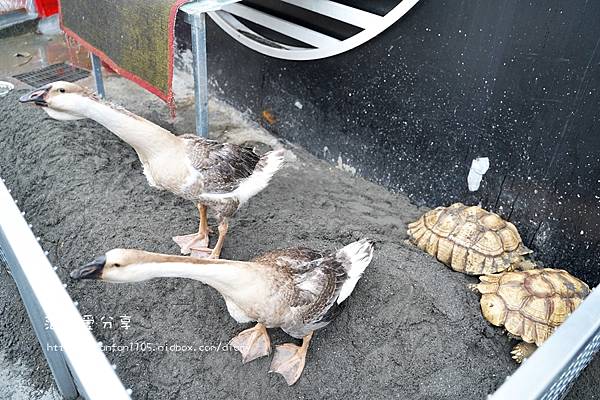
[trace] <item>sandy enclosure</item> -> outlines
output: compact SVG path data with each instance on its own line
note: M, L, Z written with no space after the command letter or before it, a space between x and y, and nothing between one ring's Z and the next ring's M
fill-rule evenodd
M303 375L297 384L288 388L280 376L267 373L271 359L266 357L242 366L240 355L233 351L116 351L106 353L126 386L132 388L135 399L251 399L398 398L425 399L446 398L481 399L496 389L516 367L509 355L512 340L482 320L477 296L465 287L476 279L453 272L416 248L404 244L406 224L424 211L410 204L406 198L332 167L293 147L293 155L284 170L232 220L222 257L246 260L267 250L298 245L332 250L367 235L377 241L375 257L340 316L325 329L315 333ZM131 247L176 254L178 250L169 237L196 229L197 215L193 204L147 186L134 150L92 120L66 123L47 119L41 110L17 104L18 91L0 99L0 172L33 226L73 299L79 302L81 313L94 316L93 334L105 344L125 345L148 343L171 346L221 346L247 326L237 324L226 312L225 304L217 292L199 282L180 279L162 279L139 284L112 285L100 282L73 282L67 274L77 266L114 247ZM0 269L0 339L3 362L27 369L38 390L21 398L42 398L52 381L10 276ZM250 142L264 149L275 143L264 131L246 122L242 115L217 102L211 103L211 129L218 137ZM157 123L164 119L165 110L128 86L122 93L113 91L114 98ZM577 383L570 398L594 398L600 366L597 360ZM176 122L160 124L179 133L190 132L192 118L183 114ZM270 331L273 345L292 340L276 328ZM132 317L129 330L119 327L121 315ZM101 318L113 321L113 328L102 327ZM127 101L119 95L128 91Z

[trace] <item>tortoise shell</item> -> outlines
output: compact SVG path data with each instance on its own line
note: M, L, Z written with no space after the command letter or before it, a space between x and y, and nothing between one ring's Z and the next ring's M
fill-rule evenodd
M460 203L456 203L448 207L439 207L424 214L416 221L408 225L408 233L410 241L421 249L434 256L440 261L457 271L472 275L491 274L513 269L518 262L522 260L522 256L532 251L523 245L520 235L513 224L504 220L496 214L485 210L477 206L466 206Z
M473 287L482 294L480 302L482 312L485 319L496 326L504 326L508 332L526 342L541 345L553 332L568 317L590 292L589 286L562 269L534 269L525 271L505 272L493 275L479 276L480 283Z

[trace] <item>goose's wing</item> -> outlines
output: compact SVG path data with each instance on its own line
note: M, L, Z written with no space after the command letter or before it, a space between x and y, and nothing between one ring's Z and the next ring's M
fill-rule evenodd
M295 265L294 284L296 294L295 298L296 304L291 307L301 307L304 323L311 325L316 329L325 325L335 317L340 310L340 304L350 295L365 269L370 264L373 254L373 243L366 239L351 243L333 254L306 263Z
M193 168L201 174L205 192L218 193L227 193L236 189L244 179L248 178L253 172L261 157L250 148L228 143L222 143L215 141L202 138L195 135L183 135L179 137L184 141L186 153L191 162Z
M309 325L314 325L315 329L328 323L339 313L340 308L336 301L348 276L341 262L332 257L325 257L306 264L299 268L294 277L295 296L291 304L292 308L296 308L301 312L304 324ZM304 271L299 270L303 267Z
M297 248L271 251L251 260L275 268L280 272L278 284L280 293L296 318L302 318L298 322L310 331L327 325L340 311L340 305L353 290L364 270L370 263L373 253L373 245L369 240L364 239L348 245L332 254L324 256L319 252L305 248Z
M279 267L292 268L302 268L301 266L314 260L322 258L325 254L305 247L295 247L291 248L274 250L265 253L252 259L252 261L263 264L267 264Z
M323 253L304 247L293 248L269 251L253 259L253 262L271 266L287 277L284 281L280 281L281 288L280 293L284 295L286 303L294 310L302 314L303 320L309 322L316 319L333 305L344 280L345 272L341 263L330 257L324 257Z

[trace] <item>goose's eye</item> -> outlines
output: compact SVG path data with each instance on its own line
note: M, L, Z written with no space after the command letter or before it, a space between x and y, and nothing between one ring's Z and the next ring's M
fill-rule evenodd
M64 93L67 91L63 88L61 88L60 87L59 92Z
M112 267L117 267L117 268L121 266L120 264L116 263L112 265L114 266Z

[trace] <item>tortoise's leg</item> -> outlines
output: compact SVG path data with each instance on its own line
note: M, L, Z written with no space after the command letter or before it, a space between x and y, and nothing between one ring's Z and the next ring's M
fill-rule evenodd
M312 332L303 338L303 342L301 346L298 346L291 343L286 343L282 345L278 345L270 367L269 372L275 372L281 374L285 379L287 384L291 386L298 380L304 368L307 350L313 334Z
M521 342L514 346L511 352L512 358L518 363L522 363L526 358L530 357L537 348L536 344L524 342Z
M529 260L521 260L520 262L516 264L516 268L514 268L521 271L525 271L532 270L538 268L538 267L533 261Z
M468 284L467 286L471 291L476 293L480 293L478 286L480 284Z

